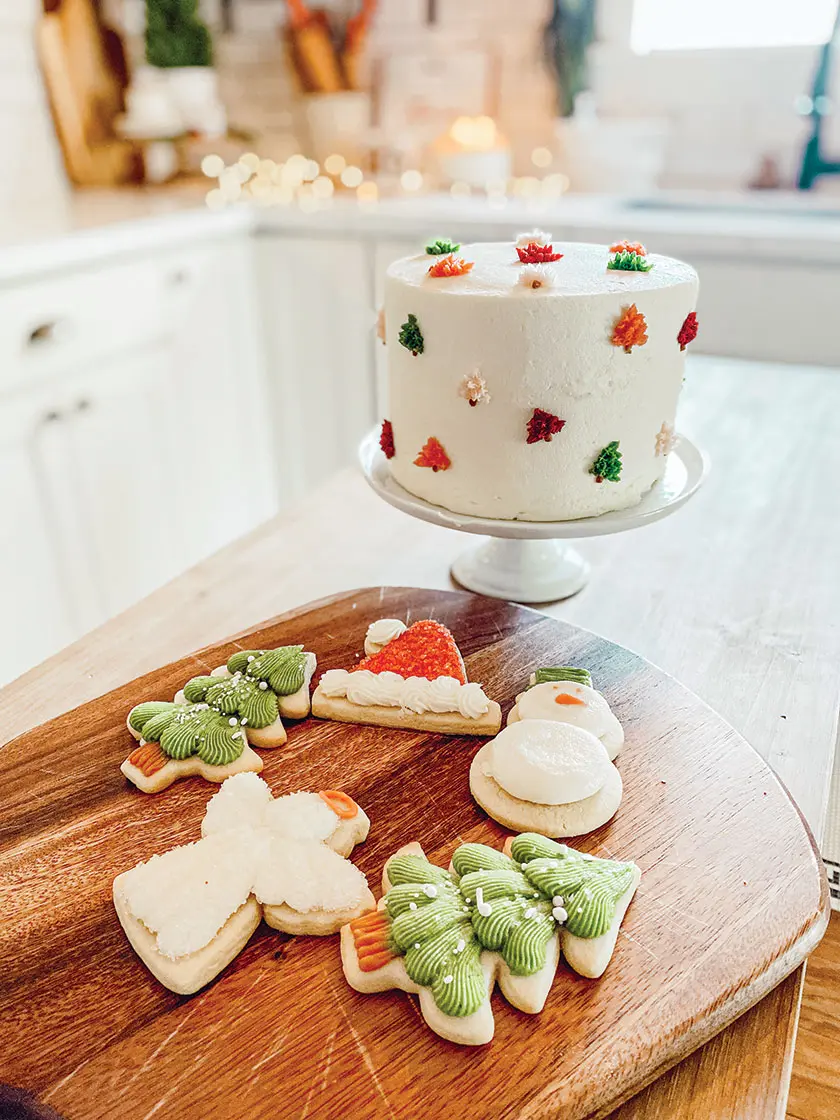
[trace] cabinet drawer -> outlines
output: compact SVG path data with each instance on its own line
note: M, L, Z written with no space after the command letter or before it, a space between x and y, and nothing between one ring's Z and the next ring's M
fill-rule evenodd
M163 334L164 277L160 268L151 260L42 279L16 288L0 290L0 389L72 368L154 341Z

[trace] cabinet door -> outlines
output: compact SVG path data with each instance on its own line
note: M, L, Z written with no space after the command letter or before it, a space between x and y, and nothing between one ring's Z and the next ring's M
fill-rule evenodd
M71 513L65 526L67 552L82 558L94 584L97 616L92 625L114 615L176 575L187 566L184 522L189 496L184 465L191 452L190 441L191 419L178 413L168 387L168 354L164 347L154 347L103 366L89 374L69 379L61 386L64 399L61 444L50 460L50 486L53 494Z
M37 446L44 433L55 429L59 423L58 414L43 397L15 403L4 402L0 408L0 495L4 509L0 524L0 612L3 640L0 644L0 685L7 682L73 640L79 633L78 620L74 618L72 591L58 544L55 511L43 473L39 469Z
M338 469L355 463L359 441L375 422L377 414L374 373L375 309L372 286L373 246L363 242L286 237L267 234L257 241L261 305L268 348L268 374L278 442L278 479L281 501L288 501L311 489Z
M197 247L171 254L161 262L167 287L166 308L170 396L180 415L182 430L189 430L188 453L182 467L188 499L182 512L186 554L191 565L248 532L277 510L271 415L265 381L265 364L256 303L252 243L238 240Z

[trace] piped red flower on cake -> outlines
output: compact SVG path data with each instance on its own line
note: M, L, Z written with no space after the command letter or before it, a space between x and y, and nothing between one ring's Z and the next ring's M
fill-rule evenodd
M380 437L380 447L387 459L392 459L395 455L395 449L392 423L385 418L382 422Z
M440 441L434 437L429 437L413 463L418 466L430 468L436 472L449 469L452 464L450 459Z
M639 311L634 303L623 309L621 315L614 325L611 339L612 345L623 348L626 353L631 353L633 347L642 346L648 341L646 320L644 314Z
M444 625L434 620L420 620L408 627L398 619L380 619L370 625L365 640L366 657L348 669L331 669L323 674L313 697L313 713L320 718L375 725L440 731L445 733L494 735L500 726L501 712L498 704L488 699L480 685L468 681L463 659L452 634Z
M677 339L681 351L685 350L688 344L694 341L697 335L699 326L696 312L692 311L687 316L682 325L678 334Z
M516 251L521 264L542 264L561 260L564 254L555 252L551 243L543 245L532 242L523 247L516 245Z
M428 268L428 275L433 278L447 278L465 275L473 269L475 263L467 261L463 258L457 258L453 255L440 258Z
M561 431L566 422L555 415L536 407L527 424L527 443L532 444L540 441L551 442L553 436Z

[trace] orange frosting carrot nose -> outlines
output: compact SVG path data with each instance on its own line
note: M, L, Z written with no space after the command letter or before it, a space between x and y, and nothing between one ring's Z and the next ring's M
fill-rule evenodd
M560 693L554 697L556 704L571 705L586 706L585 701L576 696L569 693Z
M318 791L319 796L341 819L352 819L358 812L358 806L347 794L341 791L333 790Z

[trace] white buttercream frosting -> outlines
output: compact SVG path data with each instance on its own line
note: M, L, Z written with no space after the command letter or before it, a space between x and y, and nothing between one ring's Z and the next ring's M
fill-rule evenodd
M354 703L366 706L396 707L419 714L427 712L459 712L464 718L477 719L487 712L490 702L480 685L474 682L462 684L454 677L443 676L430 680L424 677L405 677L393 672L374 673L363 669L351 672L341 669L331 669L322 674L319 686L325 696L337 698L345 698Z
M541 683L531 687L517 698L516 709L521 720L539 719L560 722L580 727L594 734L604 745L611 759L617 755L624 742L623 728L601 693L590 687L567 681ZM557 698L570 695L584 702L581 704L558 703Z
M589 732L571 725L544 720L530 719L508 725L489 744L484 770L504 789L515 798L539 804L558 805L580 801L597 793L604 785L612 765L602 743Z
M371 623L367 630L365 640L365 653L370 656L378 652L393 640L406 631L407 627L401 620L385 618Z
M522 233L518 235L515 243L516 247L523 248L527 248L529 244L534 244L542 246L548 245L552 243L552 234L536 229L534 231Z
M676 339L687 314L697 308L697 273L684 262L650 253L651 272L608 271L609 246L553 241L553 249L563 258L537 271L521 262L512 241L464 245L459 252L475 266L456 280L427 284L428 258L424 253L392 263L385 284L389 409L397 454L386 464L393 478L411 493L434 504L469 515L541 521L589 516L635 505L665 471L667 456L657 453L656 436L664 424L673 428L686 358ZM611 343L614 324L632 303L646 319L648 342L627 352ZM600 450L617 440L623 461L620 480L597 483L589 470ZM536 407L566 421L562 431L550 441L527 442L527 423ZM493 398L477 407L464 406L458 391L465 377L479 368ZM435 472L414 462L431 436L440 441L452 466ZM424 351L416 357L397 341L409 313L415 316L424 340ZM526 284L544 276L550 280L535 290Z

